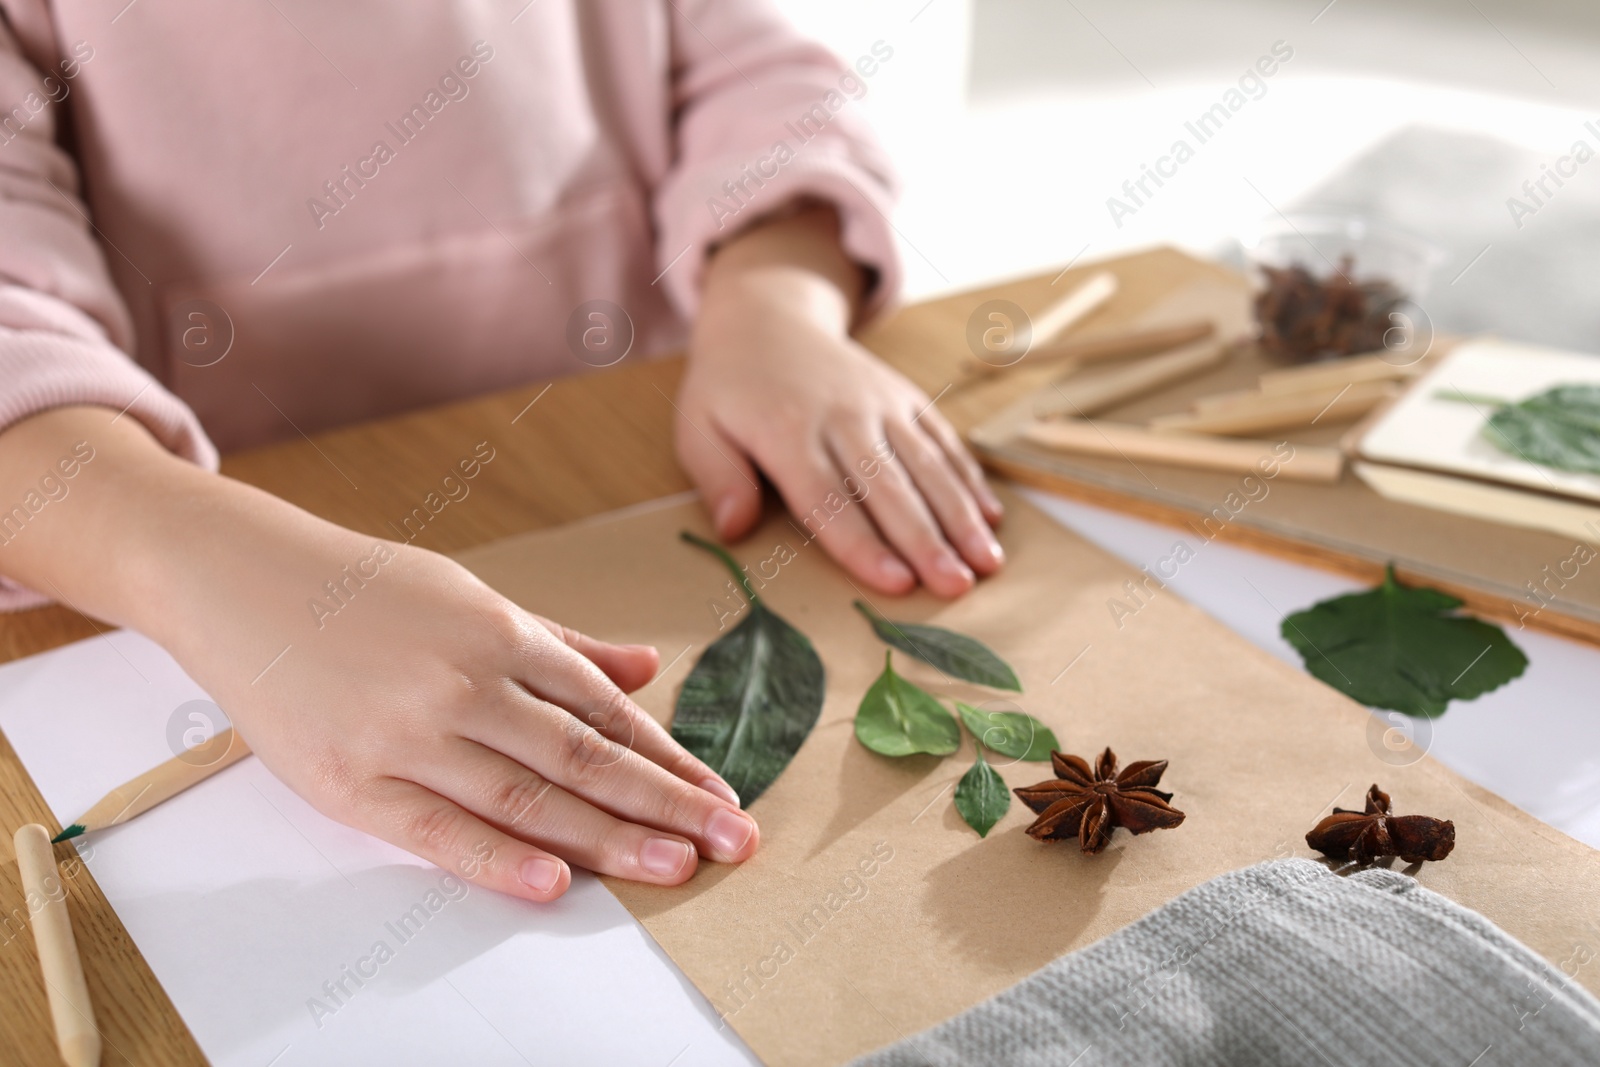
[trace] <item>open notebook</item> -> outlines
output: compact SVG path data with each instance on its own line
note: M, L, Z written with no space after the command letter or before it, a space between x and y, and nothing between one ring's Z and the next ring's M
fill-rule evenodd
M1600 386L1600 356L1485 339L1462 345L1419 381L1363 435L1354 469L1360 478L1385 497L1507 524L1547 530L1591 542L1600 541L1600 475L1556 469L1495 446L1483 433L1485 424L1498 408L1492 400L1520 401L1559 385L1578 384Z

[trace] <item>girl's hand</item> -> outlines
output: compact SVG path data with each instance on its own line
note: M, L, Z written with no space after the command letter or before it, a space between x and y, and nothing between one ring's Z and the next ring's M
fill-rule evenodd
M278 776L325 814L378 836L486 887L541 901L561 896L570 882L569 864L624 878L668 885L688 880L701 857L739 862L755 852L759 833L730 788L624 694L649 682L660 664L655 648L607 644L520 609L455 563L435 553L354 534L307 517L285 529L239 532L249 543L206 552L184 608L185 627L164 636L177 659L227 712L255 751Z
M921 390L852 340L847 333L860 274L839 249L831 210L819 209L751 230L722 248L708 267L701 314L694 329L688 370L679 396L676 437L679 459L702 492L719 536L730 541L750 532L761 515L760 470L773 482L799 524L856 578L876 590L899 595L921 583L939 596L957 596L1003 564L1003 553L990 528L1001 518L1002 509L959 437Z
M480 885L542 902L560 896L570 882L570 864L629 879L675 885L692 876L700 857L738 863L757 849L758 831L729 788L623 694L650 681L659 664L654 648L609 645L522 610L442 555L342 529L258 490L196 468L164 451L139 424L105 408L59 408L16 424L0 435L0 499L16 499L64 454L86 456L66 497L44 510L5 548L3 573L101 619L138 628L162 644L227 713L254 751L279 777L324 813L400 846Z

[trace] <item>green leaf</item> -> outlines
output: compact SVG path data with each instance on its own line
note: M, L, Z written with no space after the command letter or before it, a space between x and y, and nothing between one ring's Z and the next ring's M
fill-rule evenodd
M933 666L952 677L993 688L1021 691L1021 686L1012 668L986 646L972 638L939 627L891 621L880 615L859 599L854 605L870 622L881 640L913 657Z
M981 744L1001 754L1023 761L1047 761L1052 751L1061 748L1051 729L1027 713L1012 711L988 711L957 701L955 707L968 728Z
M890 662L891 653L885 653L885 669L862 699L855 720L855 735L868 749L886 756L902 756L918 753L945 755L955 752L960 746L960 726L935 698L895 673Z
M719 773L748 805L761 795L790 762L815 725L822 709L825 676L822 664L809 640L757 598L737 561L721 547L685 532L682 539L716 554L733 572L751 600L748 614L734 629L708 647L687 677L678 698L671 730L673 738Z
M966 822L984 838L1009 808L1011 795L1003 779L984 759L981 746L977 750L977 761L958 783L954 796L955 807Z
M1529 462L1562 470L1600 474L1600 385L1569 384L1557 386L1520 402L1503 404L1488 420L1483 431L1484 437L1500 451Z
M1450 700L1470 700L1523 674L1528 659L1498 626L1454 613L1463 602L1436 589L1400 586L1390 565L1382 585L1372 591L1329 599L1284 619L1281 635L1301 653L1309 673L1363 703L1425 717L1440 716Z

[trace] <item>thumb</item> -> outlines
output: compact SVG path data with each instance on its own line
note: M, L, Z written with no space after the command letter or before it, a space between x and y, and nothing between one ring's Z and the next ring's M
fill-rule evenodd
M680 412L676 427L676 442L679 461L698 490L711 515L714 529L719 539L726 541L736 540L749 532L760 518L762 499L759 475L742 448L704 417L692 421Z

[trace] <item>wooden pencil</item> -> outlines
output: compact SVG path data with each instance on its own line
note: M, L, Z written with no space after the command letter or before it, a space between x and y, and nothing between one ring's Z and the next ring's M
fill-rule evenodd
M102 1049L80 956L77 949L66 902L66 895L46 827L28 823L15 832L14 843L21 881L40 960L49 1006L61 1057L68 1067L92 1067L100 1062Z
M165 762L111 791L57 836L54 841L63 841L90 831L126 822L215 774L251 753L247 745L230 727L218 733L205 743Z

